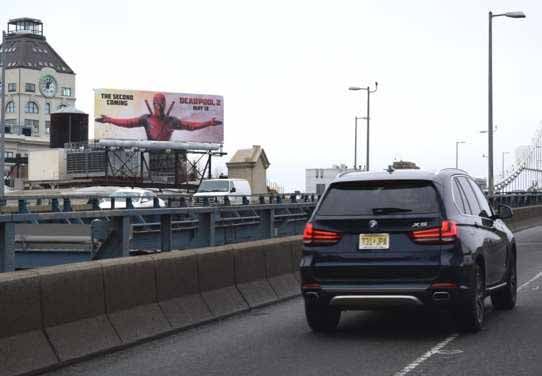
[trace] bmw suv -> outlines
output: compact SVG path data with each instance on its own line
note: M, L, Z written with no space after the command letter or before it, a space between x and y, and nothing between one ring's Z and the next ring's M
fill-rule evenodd
M418 170L400 170L384 172L351 172L340 175L327 187L304 230L304 249L300 267L306 316L309 326L315 331L332 331L337 327L342 310L359 310L392 309L406 307L433 307L450 310L463 331L479 331L484 323L484 300L489 295L495 309L513 309L516 302L516 249L514 237L502 219L512 217L512 208L501 205L494 211L479 187L466 172L456 169L445 169L435 174Z

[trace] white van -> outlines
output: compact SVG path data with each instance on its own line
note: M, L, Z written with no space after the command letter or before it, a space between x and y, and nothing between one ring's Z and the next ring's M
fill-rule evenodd
M242 197L245 196L250 200L251 192L250 186L247 180L241 179L210 179L208 180L204 180L200 185L197 192L193 196L196 202L205 197L216 199L216 201L223 203L223 198L227 196L231 204L242 204Z

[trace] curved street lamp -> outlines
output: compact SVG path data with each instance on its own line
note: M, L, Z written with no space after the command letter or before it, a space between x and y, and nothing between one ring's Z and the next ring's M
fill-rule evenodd
M375 87L372 91L369 86L365 87L350 86L348 90L353 91L367 90L367 110L366 114L367 128L367 138L366 143L367 141L366 150L366 163L365 170L369 172L370 150L370 94L375 93L378 87L378 82L375 82Z
M520 18L524 18L526 17L524 13L520 11L516 11L494 14L490 10L489 15L489 37L488 60L488 136L488 192L491 197L494 193L493 159L493 94L492 71L492 22L493 18L498 17Z

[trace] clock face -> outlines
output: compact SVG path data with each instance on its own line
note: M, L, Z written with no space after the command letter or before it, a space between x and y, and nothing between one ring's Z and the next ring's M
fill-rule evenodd
M45 75L40 79L39 86L40 92L46 97L54 97L57 91L57 83L54 77L50 75Z

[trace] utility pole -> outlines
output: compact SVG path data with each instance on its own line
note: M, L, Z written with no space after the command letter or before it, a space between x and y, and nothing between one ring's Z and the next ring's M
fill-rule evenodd
M6 35L5 31L2 31L2 58L1 81L1 89L0 93L1 97L0 105L1 103L0 121L1 125L0 130L0 169L2 180L0 187L0 199L3 200L5 195L5 181L4 177L5 171L5 88L6 84L5 82L6 52Z

